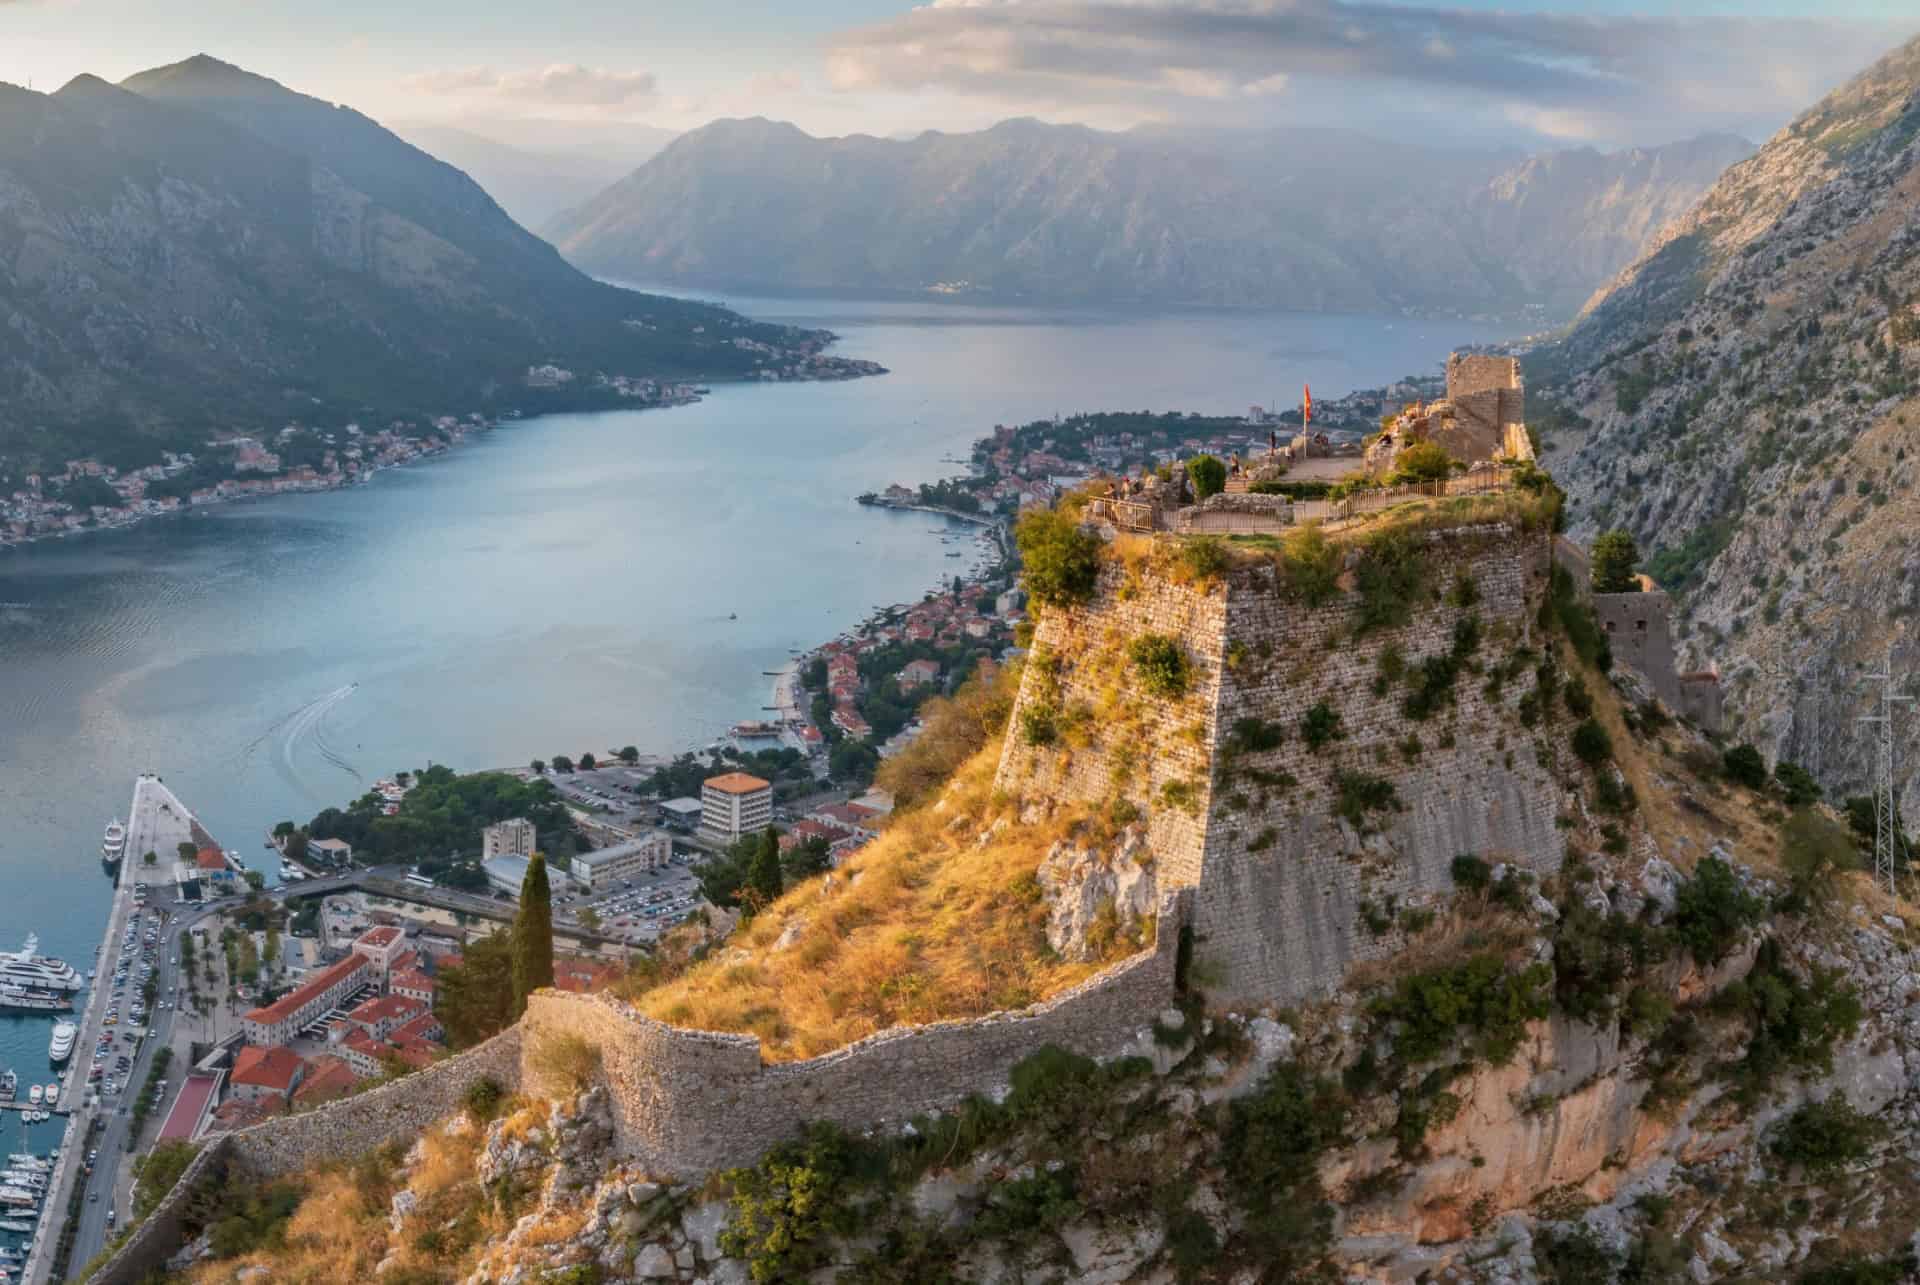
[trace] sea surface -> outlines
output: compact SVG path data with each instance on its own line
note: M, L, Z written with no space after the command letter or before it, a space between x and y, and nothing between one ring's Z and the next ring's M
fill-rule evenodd
M437 762L468 770L633 744L651 753L702 745L767 703L772 669L888 604L914 600L968 563L940 533L970 530L929 515L865 510L852 497L872 488L945 476L994 425L1100 408L1242 412L1252 403L1294 405L1307 381L1322 398L1439 367L1452 345L1503 337L1473 323L1292 315L1133 315L830 300L724 299L752 316L836 330L842 353L881 361L892 374L845 383L721 385L700 405L665 410L553 416L506 425L430 462L388 471L352 490L248 502L0 553L0 949L38 931L44 950L90 968L108 901L98 853L104 823L125 811L136 772L158 772L224 844L257 861L270 825L353 799L372 778ZM0 1064L43 1079L49 1018L0 1016Z

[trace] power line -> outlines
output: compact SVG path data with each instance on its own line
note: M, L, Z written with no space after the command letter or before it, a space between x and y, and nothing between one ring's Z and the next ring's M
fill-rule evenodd
M1905 839L1895 797L1893 716L1895 704L1912 703L1913 697L1895 695L1890 644L1880 672L1866 675L1866 681L1881 683L1879 713L1858 717L1857 722L1877 725L1877 759L1872 793L1875 817L1874 875L1876 883L1883 885L1890 896L1897 896L1896 876L1906 865Z

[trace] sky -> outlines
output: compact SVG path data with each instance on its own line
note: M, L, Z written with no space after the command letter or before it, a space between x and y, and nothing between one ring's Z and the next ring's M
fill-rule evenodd
M393 124L448 123L524 145L597 145L646 128L685 130L722 116L766 115L818 134L966 131L1017 115L1117 129L1138 126L1346 126L1389 137L1458 145L1653 145L1716 130L1761 140L1835 85L1920 30L1917 0L1458 0L1446 5L1370 0L752 0L550 0L538 6L446 0L0 0L0 79L48 91L85 71L112 80L204 52Z

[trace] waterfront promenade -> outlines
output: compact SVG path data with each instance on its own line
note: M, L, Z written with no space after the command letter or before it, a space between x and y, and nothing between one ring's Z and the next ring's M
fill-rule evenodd
M107 1239L106 1213L127 1216L120 1194L128 1188L125 1172L131 1154L124 1143L131 1121L123 1104L138 1093L151 1060L151 1049L167 1041L172 1012L149 1012L149 1026L135 1049L132 1066L115 1097L103 1099L86 1083L85 1072L103 1030L124 1031L129 1027L103 1025L113 997L112 975L124 949L130 960L139 956L141 941L123 949L124 934L134 910L134 887L147 884L149 905L159 906L181 843L210 843L210 838L181 801L156 777L143 775L136 780L129 809L126 855L118 876L101 945L92 966L95 971L73 1053L63 1073L63 1099L71 1115L43 1209L40 1230L20 1278L27 1285L50 1283L53 1252L75 1187L98 1184L106 1199L80 1205L80 1228L68 1265L70 1272L85 1262ZM104 1123L104 1132L90 1144L101 1156L93 1176L82 1173L90 1127L96 1119ZM164 976L165 951L161 951L155 968ZM148 851L156 855L152 866L143 860Z

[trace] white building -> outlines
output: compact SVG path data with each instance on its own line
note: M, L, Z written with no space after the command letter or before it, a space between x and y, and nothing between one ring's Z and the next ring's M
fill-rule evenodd
M377 985L377 976L369 956L357 951L309 978L287 995L271 1004L248 1012L242 1019L247 1044L266 1046L285 1044L299 1032L368 989Z
M576 855L572 859L570 876L590 890L600 890L631 879L638 875L667 867L672 854L671 837L662 831L654 831L644 836L621 844Z
M536 834L534 824L526 818L514 818L484 827L482 861L504 856L530 857L536 849Z
M702 830L711 836L728 840L765 829L772 824L772 787L766 780L741 772L731 772L705 780L702 791Z

